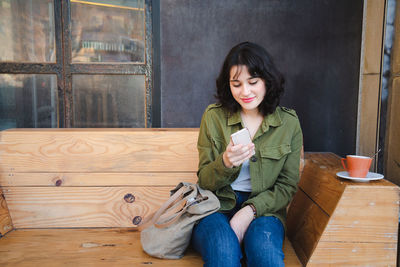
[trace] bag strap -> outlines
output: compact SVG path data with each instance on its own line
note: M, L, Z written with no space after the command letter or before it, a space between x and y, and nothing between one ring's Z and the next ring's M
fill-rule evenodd
M158 228L164 228L169 226L178 220L185 212L189 206L188 204L188 200L194 199L198 194L198 190L197 186L194 186L190 184L187 186L191 188L192 189L187 192L182 199L173 206L164 211L159 217L154 217L154 226Z
M197 193L197 196L189 199L184 199L181 201L185 201L183 206L182 209L175 213L172 212L163 214L160 218L160 221L163 221L163 223L159 223L159 222L154 223L154 226L158 228L164 228L169 226L176 222L187 210L189 207L202 201L208 199L208 197L203 197L201 194Z
M197 191L197 187L193 186L190 186L184 185L181 187L153 214L151 214L137 226L138 230L142 230L157 222L162 215L167 211L181 209L185 206L187 195L184 199L184 196L195 190ZM165 216L162 217L165 218Z

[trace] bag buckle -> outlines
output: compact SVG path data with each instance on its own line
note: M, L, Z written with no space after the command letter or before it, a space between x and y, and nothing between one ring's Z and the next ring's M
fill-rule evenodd
M191 206L199 203L203 201L208 199L207 195L206 197L205 195L204 197L200 195L196 197L193 197L187 200L187 206Z

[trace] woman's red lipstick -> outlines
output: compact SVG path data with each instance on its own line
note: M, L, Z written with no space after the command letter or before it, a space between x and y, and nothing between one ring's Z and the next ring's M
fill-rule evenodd
M252 102L255 98L256 97L253 97L249 98L242 98L242 100L243 102L248 103Z

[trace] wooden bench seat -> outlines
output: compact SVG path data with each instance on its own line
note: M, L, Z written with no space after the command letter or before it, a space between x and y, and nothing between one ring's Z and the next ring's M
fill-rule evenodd
M0 240L0 266L14 265L39 266L60 266L64 265L77 266L85 266L89 265L104 266L172 266L176 267L183 266L202 266L203 262L200 256L190 248L183 258L179 260L163 260L151 257L142 251L140 243L140 232L127 228L113 228L111 229L99 228L97 229L32 229L16 230L8 234ZM301 266L301 265L290 243L286 240L284 249L286 257L285 262L286 266Z
M0 228L0 266L59 266L63 265L80 266L102 265L107 266L139 266L143 265L174 266L202 266L201 257L190 249L182 260L163 260L152 258L143 252L140 245L140 233L135 229L138 221L157 209L168 197L169 191L180 181L195 182L198 159L196 146L198 129L15 129L0 132ZM337 264L366 265L395 265L396 257L398 206L399 196L398 187L384 180L362 184L349 182L338 179L335 174L340 168L339 157L331 153L306 153L306 164L297 193L289 208L287 236L284 246L286 266Z

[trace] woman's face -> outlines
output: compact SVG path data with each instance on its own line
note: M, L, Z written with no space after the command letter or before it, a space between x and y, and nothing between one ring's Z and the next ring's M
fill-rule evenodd
M249 74L247 66L243 65L238 65L232 67L230 71L230 86L231 92L235 100L239 103L242 108L243 112L252 111L258 111L259 104L263 101L266 91L265 83L262 78L257 77L253 77Z

